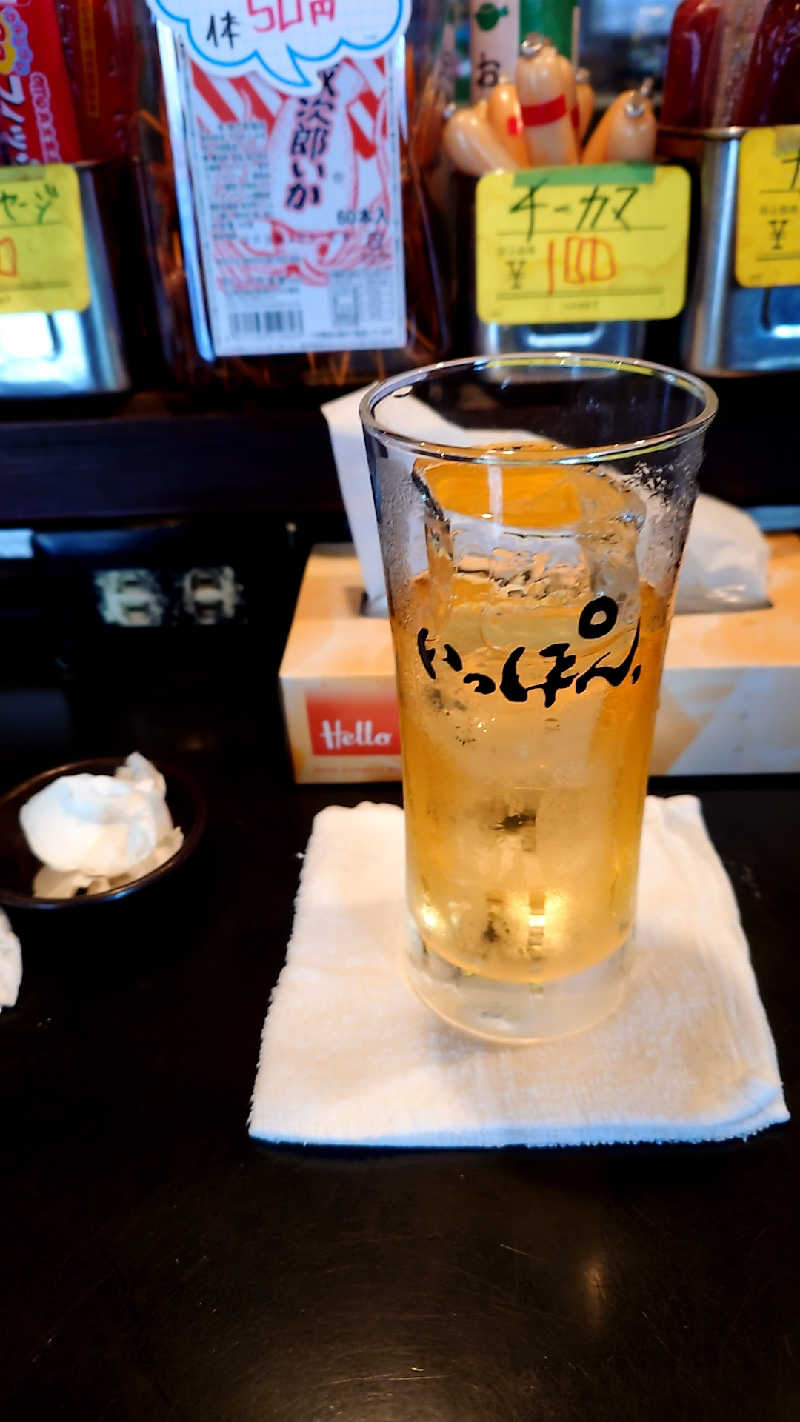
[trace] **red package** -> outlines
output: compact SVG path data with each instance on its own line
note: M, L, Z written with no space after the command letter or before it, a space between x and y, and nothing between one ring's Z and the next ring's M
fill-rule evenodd
M77 118L84 156L96 160L125 156L129 152L132 114L135 107L135 76L133 60L132 18L130 0L56 0L68 70L71 78Z
M3 162L14 165L79 161L82 155L71 92L62 47L54 0L15 0L14 4L0 5L0 150Z

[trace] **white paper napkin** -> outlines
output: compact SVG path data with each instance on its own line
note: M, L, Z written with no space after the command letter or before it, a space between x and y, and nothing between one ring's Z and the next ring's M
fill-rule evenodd
M585 1033L523 1048L482 1043L445 1025L416 998L402 978L398 962L405 929L403 813L394 806L363 804L354 810L331 806L316 817L304 864L286 965L275 988L264 1028L250 1123L251 1134L263 1140L342 1145L471 1147L522 1144L534 1146L718 1140L745 1136L788 1118L770 1029L762 1006L730 883L708 838L695 797L647 800L642 850L636 951L626 1000L615 1014Z
M386 593L377 522L365 445L358 411L364 389L335 398L323 404L321 410L326 420L343 501L362 572L368 607L372 614L386 613ZM537 438L528 431L517 429L466 429L446 419L425 402L411 396L391 401L391 430L418 440L459 446L468 443L484 444Z
M14 1006L17 1000L22 976L21 945L4 911L0 908L0 1009Z
M340 487L351 533L359 560L367 599L372 608L385 608L385 588L383 567L368 464L358 409L364 390L360 389L322 404L321 409L326 420Z

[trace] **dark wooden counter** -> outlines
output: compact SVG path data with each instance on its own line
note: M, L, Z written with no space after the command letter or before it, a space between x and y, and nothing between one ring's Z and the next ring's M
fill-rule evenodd
M263 1017L290 930L298 863L315 812L326 803L398 796L396 788L297 789L289 783L275 698L265 694L256 646L187 666L174 654L145 676L146 661L97 664L35 689L6 675L2 784L71 755L138 749L179 761L205 788L210 810L208 837L195 859L172 884L111 910L16 920L24 941L25 973L18 1007L0 1015L0 1063L4 1322L0 1338L4 1420L68 1419L72 1422L441 1422L695 1422L790 1422L800 1409L798 1138L794 1123L743 1143L703 1147L531 1151L381 1152L268 1148L249 1141L246 1122ZM750 779L658 785L660 791L695 789L735 887L782 1065L790 1109L798 1110L797 781Z
M141 393L125 399L0 408L0 528L191 515L251 513L289 518L310 510L323 513L342 509L321 403L339 392L328 390L277 390L224 403L212 386L205 394ZM740 505L798 505L795 416L797 374L714 381L720 400L720 411L711 431L700 482L705 490Z

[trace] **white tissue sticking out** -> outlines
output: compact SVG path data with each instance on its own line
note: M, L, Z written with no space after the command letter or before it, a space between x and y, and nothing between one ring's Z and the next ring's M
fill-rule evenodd
M364 389L335 398L320 406L327 424L343 500L353 540L360 563L370 612L386 614L386 600L382 560L368 464L358 410ZM527 431L515 429L464 429L409 393L385 402L381 409L381 419L389 419L392 431L432 444L466 446L523 442L538 438Z
M174 827L165 801L166 783L155 767L136 751L111 775L83 773L59 777L27 801L20 811L20 824L31 851L44 864L34 880L34 893L39 897L68 898L83 890L92 895L129 883L156 869L179 850L183 837L181 829Z
M764 536L753 518L744 511L709 495L701 494L695 505L679 580L675 608L676 613L717 612L744 610L768 606L767 583L768 545Z
M0 908L0 1008L13 1006L16 1002L21 981L22 969L20 942L13 930L5 912Z

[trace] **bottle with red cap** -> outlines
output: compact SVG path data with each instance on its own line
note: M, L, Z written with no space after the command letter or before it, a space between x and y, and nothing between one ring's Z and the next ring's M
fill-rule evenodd
M123 157L131 151L132 117L135 110L135 69L133 59L133 29L132 0L56 0L63 46L70 78L83 158L97 160Z
M703 121L701 102L704 91L714 35L720 12L721 0L682 0L674 14L669 41L660 121L667 125L685 127L699 127Z
M748 126L762 126L800 123L800 0L769 0L753 46L742 95L736 114L736 123Z
M767 0L722 0L720 11L711 42L701 101L701 120L704 127L725 128L735 124L737 112L754 43Z

